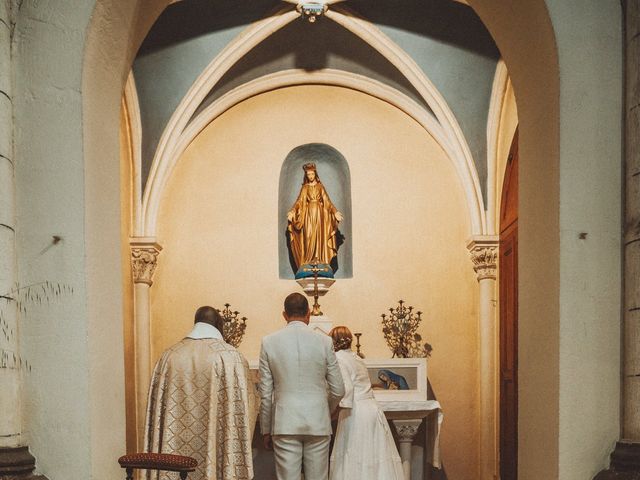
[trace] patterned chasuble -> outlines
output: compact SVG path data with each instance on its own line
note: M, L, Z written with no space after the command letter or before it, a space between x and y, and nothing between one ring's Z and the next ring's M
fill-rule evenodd
M194 457L198 462L197 470L188 476L193 480L248 480L253 478L252 454L251 445L259 401L255 386L251 379L247 361L233 347L218 339L194 339L186 338L163 353L155 367L149 392L145 434L145 448L147 452L169 453ZM146 478L156 480L173 480L178 478L177 473L149 471Z

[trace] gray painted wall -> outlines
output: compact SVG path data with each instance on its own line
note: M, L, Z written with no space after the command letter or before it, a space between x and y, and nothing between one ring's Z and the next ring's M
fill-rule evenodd
M456 46L393 27L382 26L382 31L409 53L434 84L447 102L458 122L469 146L479 177L483 195L486 199L487 159L486 127L492 86L498 58L489 58L472 51L461 49Z
M203 109L225 93L236 87L261 76L279 71L290 69L304 69L310 71L327 68L347 71L376 79L401 91L429 109L418 93L400 72L376 50L358 37L329 19L322 18L311 24L302 18L289 24L269 37L245 56L231 69L225 74L216 87L203 102L198 111Z
M486 192L486 124L492 84L499 53L484 25L469 7L446 0L418 0L374 2L351 0L347 4L360 15L379 25L384 33L410 54L444 96L456 117L467 140L477 168L483 192ZM247 4L229 1L187 0L173 5L164 12L147 37L134 63L134 72L139 92L143 132L143 185L145 184L158 141L171 115L193 82L208 63L248 24L282 3L261 0ZM268 73L291 68L334 68L366 75L389 85L416 99L418 94L390 63L363 41L325 18L312 25L304 21L295 21L272 36L246 56L226 74L204 102L201 109L232 88Z
M486 197L486 180L487 176L486 159L486 126L494 74L500 54L491 36L475 12L467 6L450 0L418 0L409 2L402 0L386 0L382 2L372 2L365 0L349 0L348 5L378 25L382 31L408 53L427 75L446 100L458 121L467 141L477 169L484 197Z
M263 17L281 3L273 0L253 0L249 2L239 2L232 0L184 0L168 7L158 19L143 42L133 64L133 69L141 107L142 137L142 184L146 183L154 154L162 133L172 114L194 81L217 54L250 23Z
M165 127L183 97L201 72L216 54L241 31L243 27L232 27L182 42L171 47L159 49L137 57L133 66L133 70L139 97L142 128L142 182L144 187L146 182L156 148Z

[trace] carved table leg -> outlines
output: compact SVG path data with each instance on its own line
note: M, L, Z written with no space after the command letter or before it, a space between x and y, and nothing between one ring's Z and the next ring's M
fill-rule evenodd
M418 430L422 422L422 419L413 419L411 420L393 420L398 436L399 444L399 452L403 467L405 480L411 480L411 468L412 444Z

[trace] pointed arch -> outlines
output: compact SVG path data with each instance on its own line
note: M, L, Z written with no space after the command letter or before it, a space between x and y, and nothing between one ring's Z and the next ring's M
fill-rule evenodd
M455 154L444 129L427 110L405 94L376 80L360 75L339 70L327 69L311 72L301 69L293 69L269 74L235 88L215 101L191 121L177 140L172 150L171 161L167 168L166 173L169 177L187 147L207 125L232 107L254 96L276 89L305 84L328 85L346 88L361 92L388 103L399 109L415 120L419 124L432 136L449 157ZM148 205L146 223L147 231L155 231L159 205ZM162 198L162 193L158 192L148 197L160 202ZM156 184L152 188L164 188L164 185Z
M298 17L298 13L294 10L285 9L266 19L256 22L242 32L217 55L211 63L207 66L196 80L172 115L162 135L153 160L142 203L142 220L145 236L152 230L149 224L149 219L154 219L162 192L172 170L173 152L176 143L196 109L228 69L247 53L266 38Z
M484 234L486 230L484 204L477 172L471 153L457 120L445 100L427 76L409 56L379 29L363 19L351 17L337 9L327 11L326 16L356 35L380 53L404 75L433 111L440 126L436 127L434 122L428 122L437 136L455 167L464 189L470 218L470 235ZM230 67L256 45L297 17L297 12L282 11L278 15L256 23L242 33L208 65L185 96L166 127L153 160L150 176L143 197L143 212L144 236L155 236L156 219L163 190L178 159L176 153L185 147L186 137L182 135L190 129L189 120L207 94ZM227 101L234 97L225 95ZM218 109L223 104L216 102Z
M131 166L132 178L131 204L132 208L131 231L134 236L140 236L142 231L142 226L141 222L142 214L142 184L141 180L142 140L142 128L140 106L133 71L131 71L127 78L124 89L124 100L123 104L128 121L129 134L132 164Z
M446 132L455 154L451 159L455 166L464 188L471 220L471 230L470 235L482 234L486 233L484 205L479 179L473 158L463 133L452 111L444 98L432 82L411 57L377 27L366 20L350 16L343 10L337 8L327 12L326 16L332 19L362 39L379 52L402 73L427 103Z
M487 213L486 221L487 225L487 232L490 234L496 234L499 227L497 217L500 206L499 197L500 184L498 183L502 177L500 170L500 163L498 159L499 151L499 144L501 129L501 120L506 101L505 97L510 83L507 69L504 62L501 58L496 67L492 88L487 123L487 195L486 199Z

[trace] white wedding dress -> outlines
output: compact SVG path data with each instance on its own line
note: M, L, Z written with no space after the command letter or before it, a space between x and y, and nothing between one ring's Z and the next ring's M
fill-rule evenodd
M401 461L385 416L374 397L367 369L362 359L350 350L340 350L336 354L345 385L345 395L340 404L340 410L330 466L330 480L403 480L404 476Z

